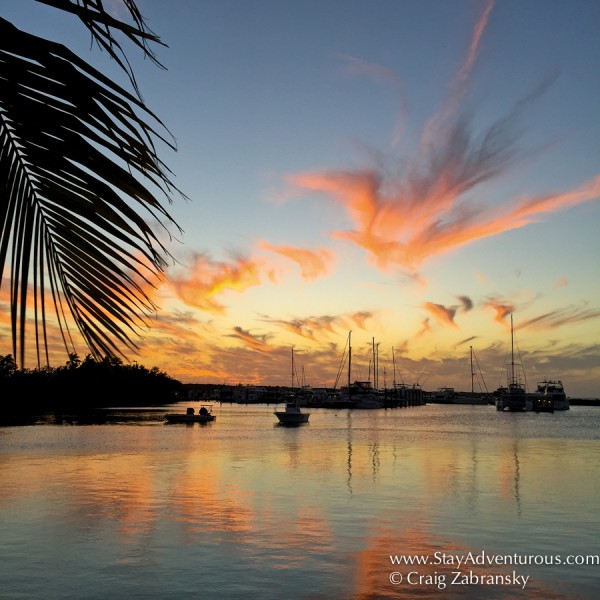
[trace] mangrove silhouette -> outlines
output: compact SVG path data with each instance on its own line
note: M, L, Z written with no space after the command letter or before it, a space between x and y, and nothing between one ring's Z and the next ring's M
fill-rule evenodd
M82 361L76 354L71 354L67 363L59 367L44 367L33 369L18 369L12 355L0 356L0 383L2 390L1 415L29 415L58 411L81 412L98 408L125 406L129 407L158 405L176 401L183 384L155 367L149 369L137 363L125 364L117 357L106 357L99 360L88 354Z

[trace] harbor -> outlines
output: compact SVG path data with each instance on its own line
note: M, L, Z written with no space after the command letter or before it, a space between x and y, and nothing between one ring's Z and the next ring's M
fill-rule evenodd
M211 423L166 424L164 414L185 412L186 400L170 406L112 412L104 424L40 423L33 426L0 428L3 484L0 496L0 585L5 598L138 598L164 600L202 597L235 600L241 597L264 600L331 598L395 600L418 596L426 599L465 598L465 587L450 585L453 570L479 577L519 577L520 585L469 583L469 593L504 600L595 599L600 582L598 564L548 564L550 557L576 556L589 563L597 553L598 511L593 509L600 486L600 467L592 458L600 452L600 409L574 405L569 412L505 414L486 406L430 404L407 410L310 409L310 422L298 428L278 427L271 404L215 404ZM547 557L544 564L457 566L450 561L471 556ZM438 556L440 564L406 570L390 562L390 556ZM390 581L391 574L421 571L422 583L396 585Z

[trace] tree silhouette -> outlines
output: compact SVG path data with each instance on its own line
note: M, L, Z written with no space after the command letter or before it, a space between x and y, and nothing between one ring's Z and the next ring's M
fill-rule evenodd
M147 290L162 276L169 254L147 219L156 219L168 234L167 226L179 229L163 205L177 191L169 171L157 154L157 141L176 149L161 121L146 106L139 95L135 78L118 39L125 37L159 65L147 44L162 42L147 28L133 0L123 0L132 24L115 19L105 10L102 0L36 0L77 16L91 32L92 38L128 74L133 90L132 94L98 71L63 45L26 33L0 17L0 287L9 293L13 354L21 365L25 364L26 336L35 338L38 364L49 363L49 325L51 317L59 327L67 354L75 351L68 322L74 323L94 357L123 355L123 349L136 349L136 340L155 308Z

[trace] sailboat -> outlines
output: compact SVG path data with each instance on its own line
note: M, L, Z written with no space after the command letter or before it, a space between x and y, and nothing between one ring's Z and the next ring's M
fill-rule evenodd
M298 398L295 394L292 401L287 402L284 410L281 411L275 410L274 413L281 425L294 426L299 425L304 423L308 423L310 413L302 412L298 403ZM294 364L294 351L292 346L292 391L294 388L295 367Z
M351 330L348 335L348 363L347 384L346 388L342 388L342 393L353 408L364 409L368 409L383 408L383 403L375 387L372 386L371 381L355 381L351 384L352 355L351 336Z
M464 393L454 395L451 401L455 404L488 404L489 398L489 394L486 387L480 370L480 373L483 383L486 388L486 394L480 393L476 393L474 389L474 382L476 375L474 368L474 358L477 360L474 354L473 347L470 345L470 361L471 387L470 394Z
M509 410L510 411L522 411L531 410L531 402L528 396L524 385L518 381L516 374L514 356L514 330L513 317L511 313L511 359L510 368L508 375L507 387L500 387L494 393L496 408L499 411Z

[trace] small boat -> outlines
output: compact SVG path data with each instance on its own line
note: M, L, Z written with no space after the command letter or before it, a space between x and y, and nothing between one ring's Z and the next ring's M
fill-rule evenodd
M299 406L295 403L287 403L284 411L274 411L275 416L277 417L280 425L299 425L308 422L310 413L304 412L301 411Z
M192 407L187 408L186 413L169 413L165 415L165 418L168 423L207 423L215 420L216 416L212 414L212 405L202 405L199 409L197 414Z
M281 411L275 410L274 413L281 425L294 426L307 423L310 415L310 413L300 411L300 397L294 393L294 380L295 376L294 355L294 350L292 346L291 354L292 372L292 385L291 387L293 400L288 401L286 404L285 410ZM303 404L306 404L308 396L299 395L302 397Z

